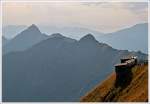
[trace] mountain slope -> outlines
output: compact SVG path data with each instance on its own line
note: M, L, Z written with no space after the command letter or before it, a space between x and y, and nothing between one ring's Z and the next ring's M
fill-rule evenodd
M112 72L113 65L117 63L121 57L126 55L135 54L141 58L147 58L147 55L142 53L124 51L122 50L118 50L114 49L106 44L100 43L90 34L85 36L78 41L67 38L58 34L47 39L40 42L29 49L21 52L16 52L3 55L2 59L3 63L2 62L3 72L3 101L79 101L79 98L105 78L108 74Z
M142 65L138 66L138 65L132 68L133 77L132 80L128 86L124 88L120 88L114 86L116 78L116 77L115 73L113 73L105 80L99 85L95 87L92 91L88 93L84 96L81 99L82 102L109 102L107 101L116 102L147 102L148 100L148 65Z
M39 29L33 24L34 25L32 25L23 31L15 37L12 39L10 41L4 48L3 46L3 53L5 54L11 52L18 51L22 51L29 48L43 40L47 39L49 37L46 35L41 33Z
M22 31L26 28L28 27L24 25L8 25L3 27L2 28L3 31L2 32L3 36L7 38L8 39L12 39L13 38Z
M3 35L2 38L2 46L5 46L9 41L10 40L6 39Z
M148 23L143 23L145 24L138 24L132 27L128 28L112 33L106 34L102 36L97 36L98 41L106 43L117 49L124 49L132 51L135 50L133 51L137 51L139 50L145 53L148 53Z
M68 37L75 39L79 39L86 34L90 33L96 35L94 36L99 35L97 36L101 35L105 34L98 31L95 31L91 29L79 27L66 26L60 27L62 26L50 26L52 25L46 26L40 25L38 26L40 30L41 31L47 34L49 34L58 33L63 34ZM3 30L3 36L7 37L5 38L11 39L17 36L17 34L18 34L22 31L28 27L29 26L21 25L9 25L7 26L6 26L2 28Z
M118 49L134 51L138 51L139 50L147 54L148 52L148 23L144 23L142 24L138 24L129 28L123 29L116 32L111 33L107 33L105 34L98 31L91 30L86 28L74 27L64 27L46 26L39 26L40 30L46 33L47 34L59 33L63 34L68 37L75 39L79 39L86 34L90 33L94 35L99 42L102 42L110 45L114 48ZM27 27L25 26L7 26L3 28L3 35L10 38L11 37L17 36L18 32L19 32Z

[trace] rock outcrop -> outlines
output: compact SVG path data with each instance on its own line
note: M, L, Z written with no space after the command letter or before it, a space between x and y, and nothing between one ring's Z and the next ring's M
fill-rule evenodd
M94 88L94 89L89 92L84 96L82 97L80 101L83 102L147 102L148 100L148 64L146 63L141 63L143 64L138 64L131 68L126 70L122 70L119 74L114 72L105 80L99 85Z

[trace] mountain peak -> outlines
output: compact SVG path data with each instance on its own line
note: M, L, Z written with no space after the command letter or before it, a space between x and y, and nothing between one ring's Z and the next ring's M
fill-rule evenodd
M33 24L26 29L20 33L21 34L15 37L19 37L26 36L24 37L30 36L30 37L34 36L32 37L36 36L40 36L42 34L38 27L34 24Z
M34 24L30 25L33 27L38 27Z
M58 33L54 33L51 35L49 36L51 37L54 38L52 37L60 38L64 37L62 34Z
M22 38L22 39L26 37L26 38L29 37L36 37L34 36L38 37L36 36L41 36L42 33L40 31L38 27L34 24L33 24L27 28L14 38Z
M30 30L35 31L40 31L38 27L34 24L33 24L27 28Z
M82 41L86 41L89 40L87 41L92 40L96 40L94 36L92 34L88 34L86 35L79 40Z

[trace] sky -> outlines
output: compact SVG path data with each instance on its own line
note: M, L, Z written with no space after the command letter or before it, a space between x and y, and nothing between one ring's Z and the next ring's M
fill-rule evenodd
M32 2L23 2L25 3L17 2L5 2L4 1L2 10L3 12L3 16L2 14L3 20L3 26L10 25L26 25L28 26L32 24L48 26L55 26L62 27L66 26L77 27L89 28L90 29L95 30L106 33L116 31L123 28L129 27L136 24L140 23L144 23L148 21L148 4L145 2L51 2L47 3L43 2L38 3Z

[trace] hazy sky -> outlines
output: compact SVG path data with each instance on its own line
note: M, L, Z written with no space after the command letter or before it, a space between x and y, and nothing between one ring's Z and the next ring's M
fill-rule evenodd
M147 22L148 12L148 4L143 2L144 3L138 2L109 2L110 3L105 2L93 3L89 2L85 3L79 2L62 2L58 3L54 2L48 3L10 3L6 2L8 3L3 3L3 26L8 25L30 25L34 23L35 24L39 25L62 26L75 26L89 28L95 30L97 30L103 32L109 32L118 30L118 29L127 27L139 23Z

